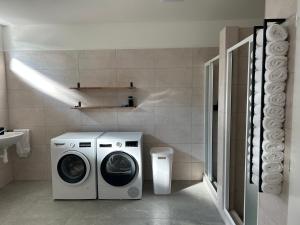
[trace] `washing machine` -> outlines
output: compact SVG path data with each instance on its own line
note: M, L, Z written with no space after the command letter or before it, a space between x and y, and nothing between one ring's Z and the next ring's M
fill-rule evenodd
M142 140L143 134L140 132L107 132L97 139L97 162L98 184L98 199L141 199L142 197L143 179L142 172Z
M51 154L52 176L52 183L53 199L97 199L96 153L97 138L102 135L102 132L76 132L74 133L66 133L52 139L51 140Z

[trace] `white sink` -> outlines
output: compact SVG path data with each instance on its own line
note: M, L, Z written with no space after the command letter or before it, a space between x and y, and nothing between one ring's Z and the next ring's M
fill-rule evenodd
M5 132L4 135L0 135L0 158L3 158L3 162L6 163L8 162L7 155L7 149L11 146L17 143L21 138L24 134L23 132Z

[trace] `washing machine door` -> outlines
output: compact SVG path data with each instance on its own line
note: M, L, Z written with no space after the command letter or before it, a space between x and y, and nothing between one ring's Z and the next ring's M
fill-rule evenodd
M57 171L62 181L68 184L77 185L81 184L82 183L88 178L90 171L90 165L89 161L86 156L85 157L82 153L75 151L66 151L60 158L57 165Z
M130 155L124 152L118 151L109 154L103 159L101 164L101 168L100 168L103 179L108 183L113 186L124 186L130 183L135 177L138 171L138 168L136 160Z

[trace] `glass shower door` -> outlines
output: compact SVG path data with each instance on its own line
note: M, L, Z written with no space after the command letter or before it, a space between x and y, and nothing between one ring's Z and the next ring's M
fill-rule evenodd
M205 173L209 181L215 190L217 190L217 161L218 155L217 151L218 129L218 104L219 74L218 76L219 68L219 59L220 58L216 57L209 61L205 65L205 125L205 153L206 158L205 163Z
M225 214L231 224L256 225L258 191L256 187L249 182L248 173L248 166L247 154L248 144L247 139L249 130L248 107L249 92L250 66L251 59L250 54L252 47L252 35L236 45L227 50L227 69L226 94L226 124L225 167L225 179L224 206Z

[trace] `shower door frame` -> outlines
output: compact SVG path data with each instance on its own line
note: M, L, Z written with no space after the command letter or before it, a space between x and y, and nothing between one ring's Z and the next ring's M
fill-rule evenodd
M229 211L229 200L230 178L230 146L231 124L231 96L232 74L233 51L247 44L248 44L248 60L247 89L247 100L248 98L249 94L249 82L251 74L251 67L250 69L251 61L251 53L252 49L251 45L253 44L253 34L238 43L231 47L227 49L226 68L226 73L225 96L225 122L224 149L225 158L224 163L224 182L223 187L224 185L223 200L223 211L226 218L228 222L232 225L237 225ZM247 119L245 137L246 142L245 147L245 169L244 174L245 172L244 185L245 189L244 194L244 219L246 214L245 207L246 195L247 169L247 148L248 126L248 110L247 111ZM247 101L247 110L248 108L248 100Z
M214 63L219 60L219 55L204 63L205 89L205 108L204 112L205 122L205 173L204 179L208 185L212 193L215 198L216 201L217 198L217 188L212 182L212 128L213 120L212 122L213 116L213 89ZM207 67L208 69L208 75L207 72Z

